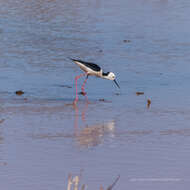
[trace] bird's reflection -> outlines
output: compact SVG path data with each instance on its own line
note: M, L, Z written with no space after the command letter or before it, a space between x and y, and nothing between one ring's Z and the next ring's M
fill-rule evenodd
M87 148L96 146L104 142L104 139L106 136L113 137L115 136L115 124L114 120L109 121L105 122L99 122L96 124L89 124L90 120L88 116L87 116L89 104L88 100L83 103L82 100L78 105L74 104L64 105L67 106L73 106L74 116L74 130L71 128L68 129L74 132L66 133L68 132L61 132L53 134L45 133L47 134L42 134L32 135L33 138L48 139L68 138L72 138L80 148Z
M86 119L86 115L88 108L88 104L87 100L83 109L81 109L81 119L84 127L79 127L78 123L79 119L79 109L77 105L74 105L75 113L75 127L74 125L75 131L75 136L77 144L82 147L89 147L96 146L102 143L103 142L103 138L105 135L109 135L114 136L115 122L113 121L102 123L90 125L87 124Z
M113 121L103 124L99 124L85 127L85 128L80 131L79 132L76 136L77 143L81 146L85 147L89 147L96 146L102 143L104 135L109 134L111 134L111 136L114 132L114 125L115 125Z

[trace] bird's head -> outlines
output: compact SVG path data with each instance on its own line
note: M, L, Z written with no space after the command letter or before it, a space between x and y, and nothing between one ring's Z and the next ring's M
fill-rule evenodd
M120 88L118 84L115 79L116 77L114 73L112 72L106 72L108 73L103 73L103 78L114 81L118 88Z
M112 72L108 72L106 78L106 79L111 80L115 80L115 78L116 78L114 73Z

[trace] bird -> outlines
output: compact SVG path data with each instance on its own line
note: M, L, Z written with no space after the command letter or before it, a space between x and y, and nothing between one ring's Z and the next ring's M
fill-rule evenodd
M85 73L80 74L80 75L75 77L76 87L76 97L74 103L76 104L78 102L77 85L77 80L82 77L85 76L86 76L86 78L83 83L81 90L82 90L82 94L85 96L86 94L84 90L84 87L87 81L89 75L90 76L95 76L101 78L110 80L114 81L118 88L120 88L120 87L115 78L116 78L115 74L112 72L103 72L103 69L102 71L101 67L94 63L83 61L79 59L75 59L71 58L69 59L71 60L82 69Z

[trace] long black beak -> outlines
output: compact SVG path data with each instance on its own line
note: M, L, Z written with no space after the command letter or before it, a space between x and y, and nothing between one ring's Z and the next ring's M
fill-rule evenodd
M120 88L119 84L115 81L117 80L113 80L117 86L119 88Z

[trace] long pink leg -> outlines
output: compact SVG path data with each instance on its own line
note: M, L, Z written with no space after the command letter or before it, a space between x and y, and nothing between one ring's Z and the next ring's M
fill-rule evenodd
M76 97L74 101L74 103L75 105L78 101L77 86L77 80L81 77L86 75L86 73L82 73L84 74L80 74L80 75L75 77L76 87Z
M89 105L90 102L88 100L88 98L85 91L84 92L84 87L87 81L88 77L88 76L87 74L85 81L83 83L82 88L81 86L82 93L85 97L86 100Z
M84 90L84 87L87 81L88 77L88 74L84 82L83 83L82 88L81 86L82 93L85 97L86 93Z

